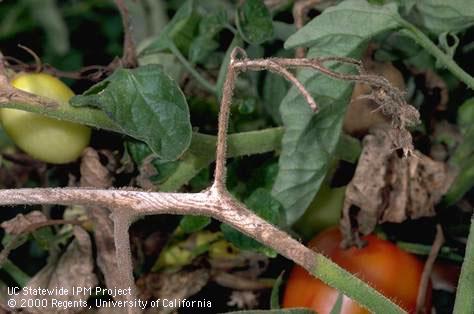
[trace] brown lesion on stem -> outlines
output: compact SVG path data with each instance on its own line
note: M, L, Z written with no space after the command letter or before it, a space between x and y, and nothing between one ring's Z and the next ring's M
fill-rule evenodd
M118 281L124 288L132 287L135 292L128 228L133 221L142 216L160 214L200 215L212 217L229 225L269 247L303 267L310 273L314 273L317 254L278 228L259 217L230 195L225 186L226 166L227 133L230 110L236 79L239 73L249 70L257 71L268 70L281 75L294 84L313 110L317 111L318 106L311 95L289 70L303 67L311 68L335 79L362 82L370 85L377 91L381 91L382 95L396 105L403 106L404 102L398 90L394 89L387 81L377 76L365 74L361 62L353 59L340 57L329 57L310 59L290 59L280 58L258 59L248 59L243 49L235 48L231 55L224 87L219 114L216 156L215 178L211 187L199 193L161 193L132 190L109 190L90 188L59 188L0 190L0 205L36 204L82 205L90 208L105 207L111 210L114 223L115 245L117 249L117 259L121 261ZM358 71L357 75L335 72L324 65L328 62L346 63L354 66ZM136 309L129 308L128 313L135 313ZM135 299L135 293L128 299Z

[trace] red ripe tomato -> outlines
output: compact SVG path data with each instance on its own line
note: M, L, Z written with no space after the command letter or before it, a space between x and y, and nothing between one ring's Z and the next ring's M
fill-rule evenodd
M337 228L332 228L321 233L309 243L309 247L323 253L340 266L368 283L410 313L414 313L416 309L416 301L424 264L414 256L401 250L390 242L379 238L374 235L370 235L363 238L368 243L363 249L353 248L345 250L340 248L341 234ZM305 307L313 309L319 314L328 314L336 303L339 292L310 275L307 271L296 265L292 271L286 286L283 302L283 307L287 308L294 307ZM341 314L370 313L348 297L344 296ZM426 304L428 314L431 307L431 288L430 286Z

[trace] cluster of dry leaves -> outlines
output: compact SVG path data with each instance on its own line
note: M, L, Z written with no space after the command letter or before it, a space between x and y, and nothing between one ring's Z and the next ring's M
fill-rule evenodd
M405 128L415 125L418 120L419 115L415 108L405 103L405 108L376 99L377 95L368 87L357 83L353 93L353 97L346 116L344 126L345 131L354 135L363 136L363 147L354 176L347 187L341 222L341 227L345 240L344 246L357 245L364 245L359 236L371 233L379 223L388 222L400 223L406 220L436 215L435 206L450 187L455 177L455 172L444 161L437 161L414 149L411 133ZM389 63L376 62L366 57L365 63L369 72L383 76L401 90L405 89L403 78L400 72ZM435 107L442 111L447 102L447 88L432 71L425 72L427 89L432 91L437 89L439 94L439 103Z

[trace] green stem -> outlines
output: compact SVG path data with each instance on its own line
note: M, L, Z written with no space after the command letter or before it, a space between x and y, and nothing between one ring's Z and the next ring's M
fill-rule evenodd
M170 41L169 40L168 47L176 58L179 60L192 76L207 90L215 95L217 91L215 86L208 81L198 72L196 70L181 53L174 43Z
M26 285L30 279L31 279L29 275L24 272L17 266L7 258L4 263L2 267L4 271L8 273L15 281L18 285L22 287Z
M474 245L474 215L471 219L471 223L470 230L467 243L466 251L458 285L453 313L457 314L466 313L474 313Z
M363 306L375 313L382 313L386 314L391 313L406 313L389 299L350 273L343 269L326 257L321 254L316 254L316 263L314 268L312 274L327 284L335 288L339 291L355 300Z
M399 22L405 29L402 30L402 32L412 38L432 55L448 69L453 75L466 84L469 88L474 89L474 78L462 69L451 57L446 54L440 49L420 30L410 23L400 18Z
M77 123L90 126L96 128L122 133L121 129L101 110L84 107L78 108L67 105L62 105L58 107L50 106L44 106L31 102L32 103L11 101L12 102L0 102L0 108L9 108L22 110L37 113L48 117Z
M160 191L167 192L175 191L188 182L202 170L215 160L216 136L194 133L191 144L187 152L183 155L175 172L164 182L160 186ZM229 158L248 155L259 154L274 151L280 147L283 134L283 127L278 127L255 131L245 132L228 135L228 146L227 157Z
M216 136L202 134L195 132L193 134L192 141L189 148L181 158L177 169L160 187L160 191L173 191L177 190L195 176L201 170L206 167L215 160ZM58 107L52 106L43 106L36 103L32 99L29 103L26 99L22 102L0 102L0 108L10 108L23 110L40 114L57 119L74 122L93 127L119 133L123 133L121 129L101 110L85 107L73 107L69 105L62 105ZM279 148L284 129L280 127L256 131L246 132L229 135L228 144L228 157L233 157L263 153L273 151Z

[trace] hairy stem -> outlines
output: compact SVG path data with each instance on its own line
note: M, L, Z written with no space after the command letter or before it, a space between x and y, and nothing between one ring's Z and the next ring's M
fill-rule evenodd
M194 133L190 147L181 158L177 168L170 177L165 180L159 187L160 191L167 192L177 191L183 185L187 183L203 169L211 164L216 158L215 150L216 144L216 137L199 133ZM280 127L261 130L230 134L227 140L228 141L227 158L260 154L274 151L280 148L284 129Z
M214 188L200 193L161 193L121 190L109 190L66 188L52 188L48 189L24 189L0 190L0 205L29 204L42 204L81 205L89 207L106 207L112 209L116 233L117 258L122 261L119 281L123 287L135 287L132 274L132 268L128 235L126 231L131 222L137 218L145 215L164 214L189 214L209 216L228 224L245 234L272 248L280 254L292 260L311 273L354 299L362 305L377 313L404 313L404 311L381 294L322 255L313 251L253 213L227 193ZM130 309L128 313L133 313L134 309Z
M470 89L474 89L474 78L462 69L451 57L447 55L442 51L421 31L416 27L410 23L402 19L398 20L403 26L405 28L402 32L410 37L414 40L446 67L449 71L461 81L465 83Z
M225 181L226 171L225 164L226 160L227 138L228 120L229 122L230 108L237 74L234 69L235 55L238 50L235 48L231 55L224 84L219 114L216 156L215 178L214 185L218 190L225 190Z

